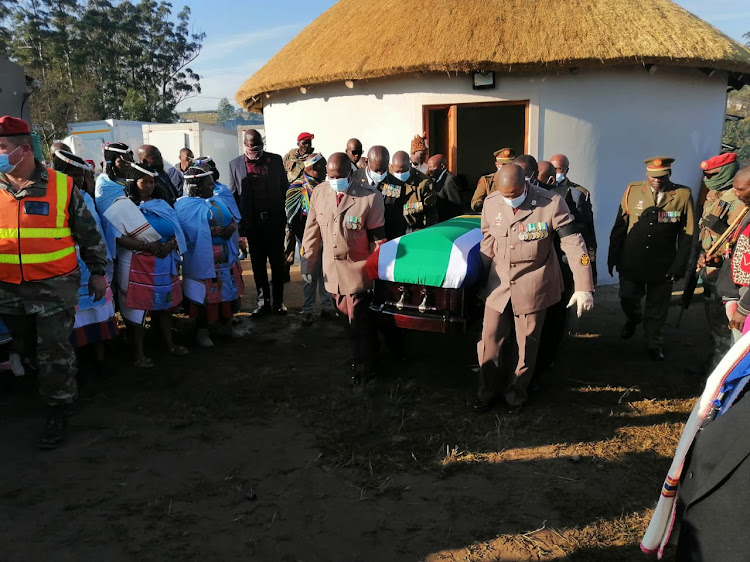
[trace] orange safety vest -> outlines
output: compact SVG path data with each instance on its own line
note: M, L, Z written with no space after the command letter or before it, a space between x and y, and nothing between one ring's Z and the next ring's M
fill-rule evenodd
M69 219L69 208L73 186L72 178L48 168L48 180L46 192L40 197L28 196L18 200L6 190L0 188L0 281L8 283L19 284L24 281L36 281L65 275L75 271L78 267L74 241L71 234Z

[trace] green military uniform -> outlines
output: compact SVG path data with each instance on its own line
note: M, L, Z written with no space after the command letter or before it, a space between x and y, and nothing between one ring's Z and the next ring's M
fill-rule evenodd
M478 182L476 189L471 200L471 208L475 211L481 212L485 198L495 190L495 172L481 177ZM516 157L516 153L513 149L505 147L494 152L496 167L498 168L506 164L512 163Z
M666 184L656 193L647 181L629 183L622 199L611 235L608 260L610 273L616 268L620 275L620 296L622 308L629 322L623 330L623 337L630 337L635 326L643 320L648 347L662 357L663 327L665 323L674 280L684 276L689 258L694 230L694 212L691 192L689 188L669 182L668 176L671 172L672 158L658 157L646 160L648 177L666 177ZM646 300L645 315L640 304L645 294Z
M735 154L727 153L702 162L701 167L706 175L704 182L709 190L707 194L699 224L699 249L704 255L741 212L745 206L737 197L733 188L733 179L739 169ZM722 297L717 290L717 284L721 263L714 266L705 267L699 272L704 290L704 302L706 315L708 320L713 354L709 371L716 367L732 345L732 334L728 327L725 309ZM723 255L719 254L718 257L723 261Z
M283 158L283 163L287 174L288 180L290 184L299 178L302 174L305 168L304 163L310 155L306 155L300 156L297 148L290 150Z
M72 403L77 396L76 375L77 370L75 353L70 342L80 284L80 271L76 271L70 274L37 281L23 281L19 284L0 282L0 316L8 325L16 344L30 351L34 343L28 336L36 324L36 353L40 395L50 405ZM91 271L104 276L106 261L105 244L98 230L96 222L87 208L80 192L74 186L69 206L69 225L74 241L79 245L81 257ZM18 191L14 191L5 175L0 172L0 188L7 191L18 200L28 197L41 197L47 192L48 170L36 160L36 167L30 180Z
M413 231L438 223L437 204L437 197L432 180L425 174L412 166L410 176L406 181L402 182L404 193L403 215L408 227Z

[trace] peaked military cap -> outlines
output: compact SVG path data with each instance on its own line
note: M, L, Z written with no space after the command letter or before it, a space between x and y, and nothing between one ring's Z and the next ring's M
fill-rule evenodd
M497 163L507 164L512 163L516 157L516 152L511 148L505 147L507 148L502 148L494 152L495 159Z
M675 160L674 158L663 156L657 156L645 160L646 168L646 175L649 177L661 177L667 175L671 172L671 165Z

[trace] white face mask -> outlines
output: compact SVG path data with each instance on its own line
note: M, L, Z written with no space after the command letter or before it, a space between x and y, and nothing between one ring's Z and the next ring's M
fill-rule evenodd
M405 171L407 172L402 172L398 173L392 172L392 175L399 180L403 182L407 181L410 177L410 170Z
M368 174L371 180L376 184L378 184L386 177L387 173L383 173L381 174L368 169Z
M525 200L527 196L526 190L524 193L519 196L515 198L511 199L504 197L503 198L506 204L507 204L513 208L518 208Z
M334 191L338 193L342 193L346 191L349 185L349 178L336 178L338 179L327 178L328 183Z
M560 183L564 181L566 177L566 174L564 173L556 173L555 177L555 181L558 183Z

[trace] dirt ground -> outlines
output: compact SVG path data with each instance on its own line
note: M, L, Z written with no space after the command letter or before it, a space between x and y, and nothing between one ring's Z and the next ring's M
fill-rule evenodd
M311 329L300 324L301 284L295 269L286 300L291 314L252 322L245 313L238 321L253 332L239 341L218 340L215 350L192 349L188 357L172 357L160 352L156 337L152 346L156 369L135 370L122 344L111 351L105 376L84 375L78 413L70 419L70 436L64 447L46 453L35 448L44 417L29 378L4 380L0 396L0 439L4 445L0 470L0 561L108 560L396 561L643 560L637 545L656 500L680 432L704 380L697 367L708 353L700 297L685 315L679 332L675 327L678 307L671 308L664 365L648 361L641 332L629 342L618 339L622 320L613 286L599 288L595 310L571 326L577 335L566 340L561 357L528 408L518 417L508 417L502 409L478 415L469 411L475 387L475 336L407 333L408 360L396 361L385 353L381 379L357 391L348 386L348 348L342 325L318 320ZM243 310L252 310L253 286L250 275ZM187 335L192 327L184 319L179 329Z

